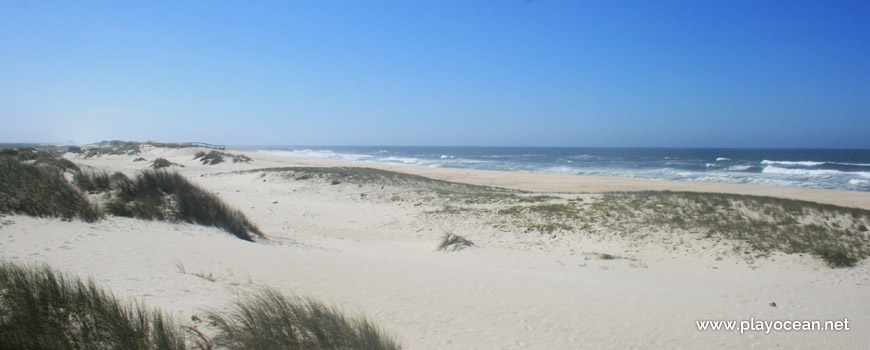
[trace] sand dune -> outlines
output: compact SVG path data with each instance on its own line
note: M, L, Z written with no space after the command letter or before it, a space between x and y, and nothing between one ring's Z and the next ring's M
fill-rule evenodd
M570 229L545 227L522 216L504 216L517 200L542 194L522 193L501 199L463 190L435 196L409 184L341 181L258 169L282 167L370 167L456 182L546 192L542 203L595 203L600 192L647 190L696 191L774 196L870 209L869 193L654 181L365 164L248 153L254 161L206 165L193 157L198 150L152 148L139 155L107 155L85 159L69 153L66 157L82 167L136 174L159 156L185 166L174 169L243 211L268 237L247 243L217 229L189 224L159 222L113 217L94 223L14 216L2 217L0 257L14 261L39 261L82 276L91 276L123 298L142 298L184 320L208 310L226 308L242 293L267 285L287 293L315 296L352 313L362 312L398 337L406 349L498 349L751 348L859 348L870 342L870 307L865 300L870 290L870 265L865 261L850 269L832 269L813 255L773 252L759 257L732 249L737 242L711 240L682 230L640 230L629 237L606 226ZM850 320L851 331L734 332L697 330L696 320L750 320ZM445 231L470 239L477 246L450 253L435 250ZM148 162L132 162L141 155ZM213 282L196 274L213 276Z

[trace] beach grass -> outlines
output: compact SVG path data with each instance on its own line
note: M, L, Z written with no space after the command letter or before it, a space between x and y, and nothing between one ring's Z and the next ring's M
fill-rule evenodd
M91 148L86 151L84 157L88 158L107 155L134 155L140 153L141 143L135 142L121 142L119 141L114 144L106 147L109 143L103 142L104 146L100 147Z
M52 166L48 167L22 163L15 158L8 156L0 156L0 213L16 213L39 217L60 217L66 219L79 218L91 222L101 219L103 215L99 206L90 203L86 197L65 179L62 172L57 168Z
M832 267L849 267L870 255L870 232L866 231L870 223L870 211L805 201L771 197L714 193L645 191L641 192L607 193L602 196L601 200L591 205L588 218L624 233L636 232L639 226L650 226L666 229L676 228L701 233L709 239L725 238L745 242L751 248L763 254L775 251L813 254L826 261Z
M160 170L146 170L137 175L134 179L127 181L120 181L115 197L106 205L108 212L114 215L147 219L152 220L180 221L221 228L243 240L252 241L254 236L263 237L262 232L239 210L231 207L216 195L191 182L179 173Z
M266 289L236 303L233 309L226 313L210 313L207 317L212 325L218 330L218 334L209 340L210 345L222 349L236 350L259 349L359 349L384 350L401 348L397 342L369 320L363 317L348 317L338 310L311 298L287 297L272 289Z
M207 153L203 151L199 151L194 155L194 159L199 159L205 165L215 165L224 162L224 158L228 158L232 159L233 163L240 163L238 162L248 163L253 160L249 157L244 155L238 154L234 154L212 150Z
M337 309L310 298L287 297L271 289L266 289L236 303L235 308L227 312L209 312L206 332L197 328L199 317L192 317L196 324L192 326L180 325L171 317L138 301L122 302L110 292L100 287L92 280L84 281L76 277L63 274L46 265L22 265L0 260L0 349L91 349L98 350L123 349L140 350L207 349L211 350L260 349L400 349L398 342L365 317L348 317Z
M157 158L152 162L151 167L153 169L160 169L167 168L171 166L175 166L184 167L183 165L171 162L166 159L161 157L162 158Z
M23 266L0 260L0 348L9 349L185 349L184 335L171 319L159 311L148 308L139 303L123 303L110 293L97 286L93 280L84 282L77 278L63 275L46 266L35 265Z
M431 196L472 204L477 203L491 203L507 201L519 201L523 196L521 191L496 187L466 184L434 179L422 176L398 172L362 167L284 167L282 168L267 168L244 171L249 172L276 173L288 180L301 181L319 181L333 185L344 183L360 185L382 186L408 189L417 193L427 193Z

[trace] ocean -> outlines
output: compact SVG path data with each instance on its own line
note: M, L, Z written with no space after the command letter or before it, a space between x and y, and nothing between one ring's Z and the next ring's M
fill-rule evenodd
M413 165L417 166L531 172L699 182L745 184L770 186L858 191L870 192L870 150L794 149L704 149L682 148L545 148L501 147L423 147L391 146L270 146L252 148L259 151L279 155L321 158L349 161Z

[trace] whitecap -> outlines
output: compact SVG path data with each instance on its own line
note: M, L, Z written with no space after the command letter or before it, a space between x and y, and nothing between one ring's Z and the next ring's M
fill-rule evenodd
M719 157L715 159L717 160L715 161L729 161L732 159L723 157Z
M810 176L819 176L842 175L857 175L870 178L870 173L864 172L845 172L836 170L814 169L794 169L771 166L767 166L762 171L762 173L769 174L783 174L787 175Z
M775 165L798 166L806 166L810 167L815 166L819 166L824 164L827 162L807 161L783 161L763 160L760 164L771 165Z

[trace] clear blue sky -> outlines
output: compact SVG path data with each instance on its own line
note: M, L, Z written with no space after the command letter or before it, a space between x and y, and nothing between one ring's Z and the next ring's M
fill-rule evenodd
M503 0L419 1L4 1L0 2L0 142L73 141L83 143L108 139L206 142L241 145L427 145L870 148L870 1L609 1Z

